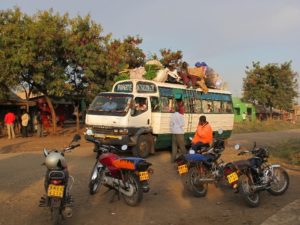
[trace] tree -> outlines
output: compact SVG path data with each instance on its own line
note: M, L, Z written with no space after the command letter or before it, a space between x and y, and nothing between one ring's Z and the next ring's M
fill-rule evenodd
M102 27L91 20L90 15L83 17L78 16L75 18L70 20L70 28L67 32L67 41L65 45L66 53L66 58L68 65L65 72L68 79L66 82L65 95L74 102L74 105L76 117L77 131L79 131L79 107L82 100L92 92L97 92L99 86L101 86L101 82L97 82L97 75L104 77L105 75L103 63L104 47L103 42L111 37L109 36L101 36L101 32L103 31ZM97 84L99 85L93 85L93 83Z
M43 94L50 108L53 128L53 132L56 133L56 114L52 103L52 99L59 97L67 96L78 104L79 99L85 96L91 99L100 91L107 90L111 88L114 76L125 68L133 68L143 64L145 56L143 52L138 46L142 41L142 38L129 36L122 41L111 39L111 34L101 37L102 27L91 20L89 15L85 17L77 17L73 19L69 19L68 14L61 15L50 10L46 11L40 11L31 17L21 12L18 7L13 10L0 11L0 73L1 71L0 84L1 88L0 95L1 99L6 96L4 90L15 87L21 84L27 92L26 94L29 98L31 92L34 92Z
M4 41L2 42L5 56L3 71L4 79L13 79L14 83L5 82L7 86L11 87L21 84L26 84L28 88L29 92L38 92L43 94L50 108L52 117L53 131L56 132L56 116L51 99L54 96L63 96L66 77L64 72L67 65L65 58L64 43L68 40L65 31L68 24L68 14L62 16L53 13L52 10L40 12L31 17L21 13L17 7L13 11L3 12L4 15L8 13L11 15L0 19L4 21L1 25L1 36ZM9 18L16 18L14 21Z
M177 67L181 65L183 56L181 51L177 51L173 52L169 49L161 49L160 52L162 57L160 61L166 67L171 67L169 66L176 67Z
M258 104L270 109L270 115L272 115L272 109L277 108L283 110L287 110L291 109L293 104L293 100L297 97L297 90L298 86L297 79L298 74L291 69L291 62L286 62L282 64L268 64L262 67L259 62L252 62L252 68L246 67L246 78L243 79L243 99L251 102L255 104Z

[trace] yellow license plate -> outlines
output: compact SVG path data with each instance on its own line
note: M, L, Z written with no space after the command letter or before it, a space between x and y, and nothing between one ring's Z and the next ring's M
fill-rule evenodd
M139 177L140 181L149 180L149 175L148 171L143 171L145 172L139 172Z
M62 185L56 185L50 184L48 187L48 193L47 193L49 197L61 197L62 199L64 191L64 186Z
M230 174L227 176L227 179L230 184L238 180L238 176L236 172L234 172Z
M188 172L188 168L186 164L184 164L179 166L178 167L178 171L180 175Z

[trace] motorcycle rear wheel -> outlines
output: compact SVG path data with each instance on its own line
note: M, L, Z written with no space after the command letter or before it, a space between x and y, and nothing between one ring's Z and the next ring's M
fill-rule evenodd
M199 179L204 178L205 178L205 172L203 171L207 170L202 166L198 167L200 168L195 167L191 167L187 175L187 186L189 191L196 197L202 197L206 196L208 188L208 183L204 183L199 181Z
M277 195L281 195L285 193L289 186L289 177L287 172L283 169L279 167L280 168L273 168L273 175L272 180L270 184L270 188L266 190L271 194L277 196Z
M238 186L239 191L244 199L248 205L248 206L253 207L253 208L258 206L260 202L260 199L259 192L253 192L251 189L251 185L250 185L248 176L244 175L242 175L239 177L239 181Z
M56 207L52 207L54 208L51 208L51 213L52 225L59 225L60 223L61 216L60 212L60 208Z
M139 178L134 174L128 174L127 177L126 181L127 185L131 186L133 189L133 194L130 196L128 196L122 193L123 198L127 205L132 206L136 206L142 201L143 197L143 192L141 184Z

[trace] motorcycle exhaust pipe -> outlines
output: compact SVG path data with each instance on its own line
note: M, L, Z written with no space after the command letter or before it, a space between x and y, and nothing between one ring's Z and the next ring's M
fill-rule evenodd
M104 179L104 183L105 183L110 186L113 187L119 191L123 194L127 196L132 196L132 195L134 191L132 185L129 185L129 187L125 187L125 186L122 180L121 180L114 178L109 177L105 177ZM121 189L118 188L121 187ZM126 188L127 190L124 189Z
M197 179L197 182L201 183L208 182L215 182L215 179L211 178L199 178L201 179Z
M266 189L266 185L254 185L252 188L254 192L261 191L265 190Z

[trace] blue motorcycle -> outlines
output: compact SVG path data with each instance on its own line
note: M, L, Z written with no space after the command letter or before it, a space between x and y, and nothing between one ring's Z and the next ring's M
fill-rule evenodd
M221 154L225 148L225 144L223 139L219 138L215 138L211 146L207 147L203 147L196 150L190 149L188 154L182 155L178 157L175 161L177 164L177 170L180 175L186 176L185 183L187 190L192 193L196 197L202 197L206 196L208 188L208 183L216 183L223 178L223 172L224 162L220 158ZM222 134L222 130L217 133Z

